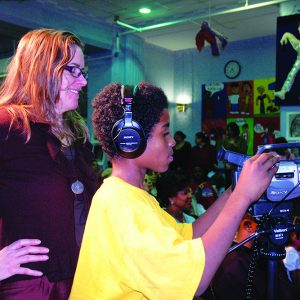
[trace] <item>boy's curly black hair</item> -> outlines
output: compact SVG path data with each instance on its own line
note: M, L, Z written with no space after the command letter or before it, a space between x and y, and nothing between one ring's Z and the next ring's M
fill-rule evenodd
M121 101L121 83L111 83L102 89L95 97L93 101L93 111L92 120L94 132L101 145L103 150L110 158L119 157L119 155L113 143L111 132L114 124L123 117L124 111ZM146 82L140 82L137 87L132 108L133 119L139 123L143 127L146 140L148 139L154 126L158 123L163 110L168 108L168 104L167 97L161 89Z

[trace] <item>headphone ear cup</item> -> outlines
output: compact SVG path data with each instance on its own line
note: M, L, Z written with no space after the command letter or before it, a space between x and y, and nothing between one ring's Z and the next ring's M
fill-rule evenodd
M141 155L145 151L146 147L146 141L144 132L142 128L138 122L132 120L131 126L125 126L124 118L115 123L112 129L112 136L113 142L118 152L122 157L127 158L135 158Z

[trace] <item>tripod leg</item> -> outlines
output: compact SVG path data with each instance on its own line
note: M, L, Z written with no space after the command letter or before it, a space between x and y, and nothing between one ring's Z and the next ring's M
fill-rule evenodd
M269 259L268 262L268 300L277 300L277 294L278 296L277 290L277 286L276 281L277 277L276 275L278 267L278 261Z

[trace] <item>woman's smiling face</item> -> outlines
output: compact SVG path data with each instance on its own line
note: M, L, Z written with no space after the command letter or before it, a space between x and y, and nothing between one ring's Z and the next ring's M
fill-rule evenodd
M60 91L59 94L59 100L56 105L56 109L57 113L61 115L65 112L72 110L75 110L78 106L79 93L82 88L87 85L87 81L82 74L77 78L72 76L71 72L65 69L63 72ZM79 68L81 71L84 67L84 56L82 51L80 47L76 45L72 46L73 56L72 60L68 64L68 66L75 67Z

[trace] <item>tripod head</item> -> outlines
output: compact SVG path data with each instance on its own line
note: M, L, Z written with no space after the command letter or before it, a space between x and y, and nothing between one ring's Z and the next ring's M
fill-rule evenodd
M233 246L229 249L229 253L235 250L243 245L248 242L256 238L260 238L259 253L263 256L269 259L274 260L282 260L285 256L285 245L287 241L289 233L293 231L300 231L300 225L293 225L290 218L284 217L277 217L275 218L271 216L265 215L262 219L258 221L259 226L257 231L252 234L247 238Z

